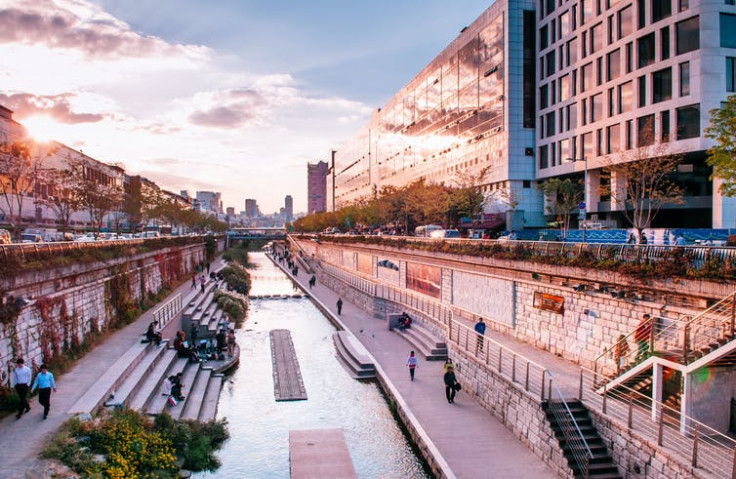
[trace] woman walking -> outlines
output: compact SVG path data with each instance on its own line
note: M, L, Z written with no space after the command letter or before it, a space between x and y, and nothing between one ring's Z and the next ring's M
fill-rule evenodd
M410 354L407 360L406 365L408 366L410 375L410 380L413 381L414 379L415 369L418 368L418 360L416 356L414 351L410 351Z

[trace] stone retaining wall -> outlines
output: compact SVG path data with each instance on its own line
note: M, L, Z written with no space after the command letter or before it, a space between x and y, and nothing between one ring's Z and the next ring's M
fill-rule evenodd
M0 384L8 386L14 358L23 357L28 365L38 366L43 362L78 347L90 333L96 333L108 329L119 317L118 306L128 302L132 306L159 292L164 286L175 286L182 280L189 277L190 272L205 259L204 244L169 248L118 259L104 263L79 265L25 274L15 284L24 286L6 291L4 298L10 301L10 297L23 299L25 303L16 319L9 324L0 324ZM117 293L125 288L127 284L127 295Z

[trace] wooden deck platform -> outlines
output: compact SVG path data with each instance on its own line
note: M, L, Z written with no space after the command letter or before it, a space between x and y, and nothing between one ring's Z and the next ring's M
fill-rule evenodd
M274 393L276 401L303 400L307 400L307 394L303 382L298 361L289 330L278 329L270 332L271 351L273 367Z
M342 429L324 429L322 430L292 430L289 434L290 456L291 479L321 479L325 478L338 479L353 479L357 477L355 469L351 459Z

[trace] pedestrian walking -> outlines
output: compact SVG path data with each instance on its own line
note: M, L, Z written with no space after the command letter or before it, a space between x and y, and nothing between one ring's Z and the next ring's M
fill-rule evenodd
M649 346L652 329L652 323L650 319L651 318L649 314L644 314L634 333L634 338L638 346L636 361L646 358L649 351Z
M204 273L203 272L200 276L201 292L204 293L205 291L206 277Z
M12 384L19 398L18 412L16 418L20 418L24 412L30 412L30 406L27 400L28 391L31 385L32 375L31 369L24 365L24 361L21 357L16 360L16 366L12 373Z
M47 365L42 364L34 382L31 391L39 390L39 403L44 407L43 416L43 420L47 419L50 407L51 388L56 392L56 386L53 374L47 370Z
M309 285L310 289L316 285L316 275L312 275L309 281Z
M193 272L191 280L192 278L191 288L189 289L195 289L196 287L196 274L194 273Z
M339 298L337 302L337 307L338 315L341 315L342 308L343 304L343 302L341 298Z
M418 367L418 359L415 355L415 351L411 350L408 358L406 364L408 366L410 375L410 380L413 381L414 379L415 371Z
M446 373L449 371L447 370L453 369L454 371L454 365L452 360L448 357L445 362L444 367L444 372Z
M443 378L445 386L446 398L449 404L454 403L454 399L456 394L457 388L457 381L455 376L453 367L449 367Z
M479 317L476 324L475 323L474 329L477 334L477 350L482 351L484 344L484 334L486 329L486 325L482 317Z

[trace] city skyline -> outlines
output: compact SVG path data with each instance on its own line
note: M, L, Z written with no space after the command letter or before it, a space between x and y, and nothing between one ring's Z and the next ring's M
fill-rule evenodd
M123 164L129 174L143 175L170 190L221 191L224 207L242 205L245 198L257 198L265 211L278 211L286 194L294 196L294 211L307 210L306 164L327 159L330 149L340 147L383 103L493 2L466 0L449 7L442 1L392 3L381 1L359 6L330 1L307 5L226 1L201 11L203 4L197 0L131 3L118 0L45 0L39 1L7 0L0 9L0 54L3 58L0 104L15 111L15 119L36 135L68 144L103 162Z

